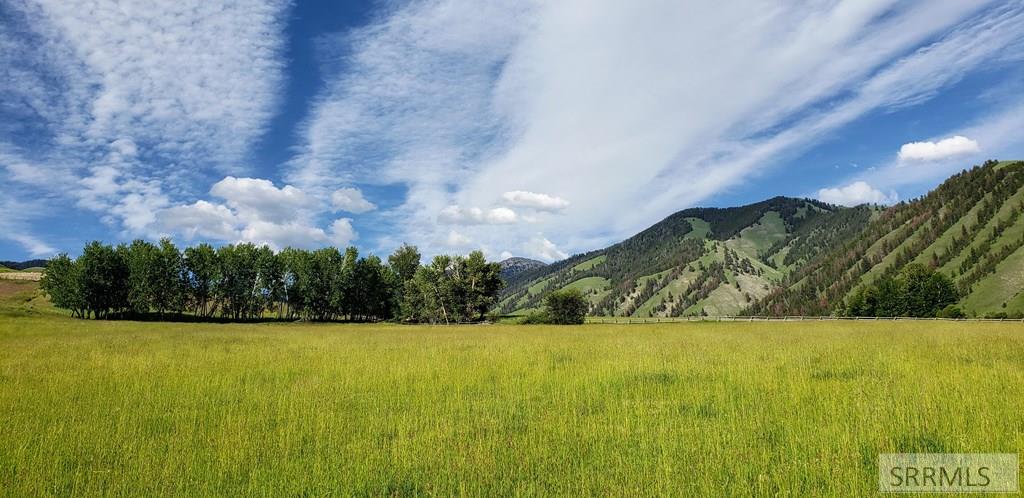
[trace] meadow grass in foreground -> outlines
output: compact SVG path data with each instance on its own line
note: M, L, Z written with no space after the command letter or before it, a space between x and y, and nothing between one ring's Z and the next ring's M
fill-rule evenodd
M875 494L877 455L881 452L1020 452L1024 439L1024 326L998 323L705 323L642 325L417 327L388 325L194 324L82 321L35 315L0 318L0 488L8 496L158 496L162 495L237 496L470 494L474 495L687 495L728 494L849 496Z

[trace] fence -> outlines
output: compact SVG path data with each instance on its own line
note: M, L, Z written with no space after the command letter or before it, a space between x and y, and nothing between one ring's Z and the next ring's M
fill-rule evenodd
M927 318L905 317L849 317L827 316L691 316L687 317L650 317L646 318L630 317L587 317L587 323L608 324L646 324L700 322L781 322L814 321L940 321L963 322L1003 322L1024 323L1024 318Z

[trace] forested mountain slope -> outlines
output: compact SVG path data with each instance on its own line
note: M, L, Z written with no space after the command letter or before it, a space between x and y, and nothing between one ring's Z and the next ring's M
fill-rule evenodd
M498 309L506 314L538 308L545 294L557 289L578 288L591 300L591 314L625 316L678 316L698 314L735 314L767 295L793 272L826 248L860 233L877 211L869 207L841 208L812 200L777 197L760 203L734 208L695 208L678 212L623 242L517 275L505 290Z
M955 175L924 197L892 206L880 214L858 235L810 259L809 263L788 275L781 286L748 308L745 312L753 314L835 314L841 312L846 299L859 288L895 274L913 262L932 267L953 279L960 294L959 306L971 317L1003 313L1014 316L1024 312L1024 231L1024 162L990 162Z
M960 293L960 306L972 317L1002 312L1012 315L1024 312L1024 226L1024 162L990 162L955 175L924 197L883 209L866 205L847 209L811 200L779 197L751 205L733 208L697 208L680 211L621 243L515 275L504 292L498 309L504 313L519 313L538 308L547 292L567 288L579 288L591 301L591 314L635 317L750 314L765 315L817 315L841 313L846 298L860 287L894 275L912 263L924 264L952 278Z
M546 263L531 259L519 257L511 257L499 262L502 279L507 282L512 281L520 274L532 270L546 266Z

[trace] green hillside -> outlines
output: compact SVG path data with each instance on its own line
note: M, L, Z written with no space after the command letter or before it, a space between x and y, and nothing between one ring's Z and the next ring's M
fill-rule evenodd
M952 279L960 294L959 306L970 316L992 316L999 313L1015 316L1024 315L1024 248L1024 162L990 161L983 165L958 173L922 198L895 205L878 214L858 235L829 250L824 250L786 278L771 294L744 311L753 314L835 314L841 310L845 301L855 290L896 274L913 262L934 268Z
M736 314L775 288L818 247L829 247L836 237L846 237L849 230L858 231L870 220L873 210L866 208L842 208L811 200L778 197L763 202L735 208L695 208L678 212L625 241L603 249L576 256L521 275L509 282L499 306L500 312L512 314L540 307L545 294L555 290L575 287L584 292L591 304L591 313L596 315L654 317L680 316L699 314Z
M518 275L505 290L498 309L505 314L539 308L547 292L567 288L579 288L591 300L591 314L602 316L664 317L695 315L809 315L834 314L842 310L846 297L857 289L897 274L911 262L929 266L952 278L961 295L959 305L972 317L1004 312L1013 317L1024 312L1024 162L992 161L955 175L924 197L883 209L867 205L850 208L833 206L813 200L778 197L754 204L732 208L697 208L680 211L623 242Z

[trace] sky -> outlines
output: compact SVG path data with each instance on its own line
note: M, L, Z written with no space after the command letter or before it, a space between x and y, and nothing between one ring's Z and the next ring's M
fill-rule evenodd
M1024 1L886 0L731 1L507 0L325 1L304 0L0 0L0 259L18 260L78 252L91 239L112 243L169 237L181 246L249 242L280 248L355 245L361 252L386 255L406 241L428 255L482 250L492 261L518 255L550 262L617 242L683 208L743 205L779 195L814 198L840 205L889 204L921 196L955 172L990 159L1024 159Z

